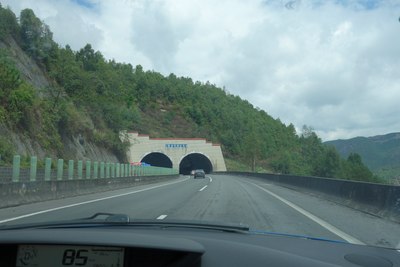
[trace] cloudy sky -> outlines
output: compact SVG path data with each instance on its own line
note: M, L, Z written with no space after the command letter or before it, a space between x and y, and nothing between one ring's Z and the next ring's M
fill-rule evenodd
M304 125L312 126L323 140L361 136L370 136L400 131L400 0L394 0L242 0L104 0L0 0L4 7L8 5L18 15L22 8L30 8L54 31L54 40L63 45L69 44L75 51L90 42L94 48L101 51L106 58L135 65L140 64L147 70L154 70L166 75L173 73L204 82L209 81L246 100L287 124L293 123L298 130Z

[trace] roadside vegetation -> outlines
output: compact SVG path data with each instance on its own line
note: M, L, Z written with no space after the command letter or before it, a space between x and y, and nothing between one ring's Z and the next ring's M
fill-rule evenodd
M310 127L304 126L301 133L297 133L293 124L286 125L246 101L211 83L195 81L188 77L178 77L172 73L166 76L154 71L144 70L140 65L134 66L105 59L100 51L95 51L90 44L75 52L68 46L62 47L54 42L51 30L29 9L22 10L18 19L12 11L0 6L0 42L7 44L11 38L39 65L52 85L45 88L35 88L21 76L14 58L7 49L0 49L0 124L31 137L47 149L55 151L62 157L63 149L63 138L82 135L86 138L111 150L123 161L127 145L119 141L119 132L124 129L133 130L155 137L203 137L215 143L220 143L229 169L236 170L265 171L287 174L308 175L368 181L381 181L366 168L358 154L352 154L346 159L342 159L334 148L323 145L321 140ZM7 140L0 139L0 153L5 156L1 160L9 161L12 147Z

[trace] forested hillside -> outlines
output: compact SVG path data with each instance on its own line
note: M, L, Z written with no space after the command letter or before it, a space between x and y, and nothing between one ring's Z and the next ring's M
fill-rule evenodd
M300 134L297 134L293 125L285 125L278 119L274 119L264 111L254 107L248 102L208 82L192 81L190 77L164 76L154 71L144 70L140 65L134 66L105 59L100 51L96 51L88 44L78 51L74 51L68 46L62 47L53 41L51 30L29 9L23 10L18 19L10 9L1 7L0 12L0 41L4 44L0 52L0 122L4 127L33 138L48 150L60 156L64 153L63 140L72 136L81 136L113 151L123 161L127 145L120 142L118 135L121 130L134 130L152 137L202 137L221 144L224 155L228 160L228 167L243 165L252 170L266 170L275 172L374 181L378 180L363 164L358 154L350 154L346 160L341 159L337 151L332 147L325 146L311 128L305 126ZM22 75L15 56L9 49L14 43L21 47L27 55L34 59L46 75L49 82L49 86L39 87ZM13 145L3 136L0 140L0 152L4 161L11 160Z
M351 153L359 153L363 158L365 163L372 171L380 176L388 179L397 178L399 177L400 169L400 133L389 133L389 134L367 137L357 137L345 140L334 140L326 142L326 144L335 146L341 156L345 158Z

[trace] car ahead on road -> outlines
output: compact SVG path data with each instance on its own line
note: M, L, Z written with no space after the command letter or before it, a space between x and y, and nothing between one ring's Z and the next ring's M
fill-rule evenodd
M237 266L305 266L309 267L357 266L373 267L386 266L400 266L399 252L395 249L390 249L351 244L345 242L291 235L256 231L249 229L246 225L221 224L191 221L134 220L123 214L100 213L87 218L77 220L26 224L0 227L0 267L22 266L26 267L41 266L45 267L78 266L117 266L121 267L140 266Z
M200 169L196 170L194 172L194 179L199 178L205 178L205 174L204 170Z

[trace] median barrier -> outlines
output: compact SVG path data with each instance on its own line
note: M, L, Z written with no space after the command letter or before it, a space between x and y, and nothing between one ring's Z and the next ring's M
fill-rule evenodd
M348 180L316 177L275 174L240 172L224 172L226 174L242 176L246 176L268 181L294 190L304 192L324 198L370 214L376 216L389 219L400 223L400 186L388 185Z

